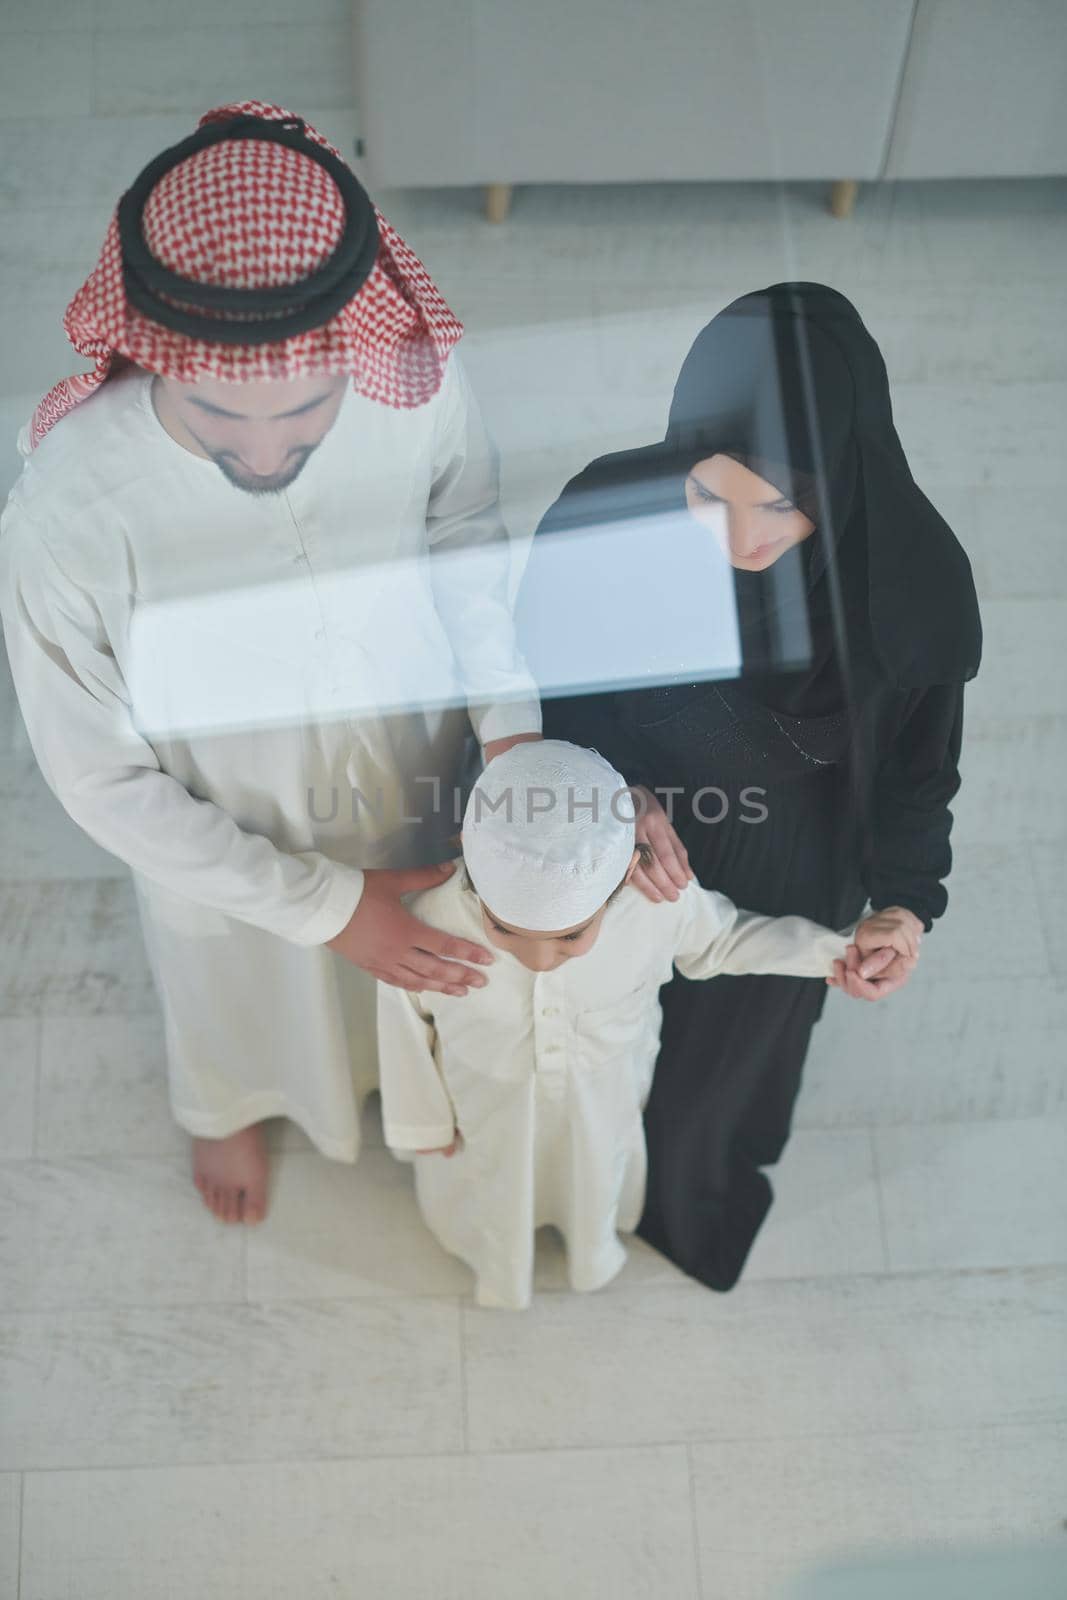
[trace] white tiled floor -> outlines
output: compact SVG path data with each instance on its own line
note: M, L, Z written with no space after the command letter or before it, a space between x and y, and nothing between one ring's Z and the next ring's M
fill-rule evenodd
M596 1297L569 1294L556 1237L542 1236L535 1307L523 1317L474 1309L467 1272L419 1231L407 1169L390 1161L370 1114L369 1146L355 1170L327 1165L294 1129L272 1128L276 1174L270 1221L248 1236L213 1225L187 1185L184 1140L167 1119L159 1021L128 884L114 862L78 834L38 779L4 672L0 680L0 1600L327 1597L615 1596L763 1600L798 1566L836 1551L1061 1536L1067 1433L1067 967L1058 917L1065 898L1067 545L1062 536L1067 408L1067 183L887 185L865 191L851 222L830 221L817 185L522 190L506 227L487 228L474 191L380 196L468 323L467 358L504 454L508 516L521 534L590 454L657 436L677 366L697 328L736 293L790 275L827 280L854 297L886 352L901 432L916 472L970 548L985 608L987 661L971 695L950 910L909 989L878 1008L832 998L815 1040L792 1142L774 1178L779 1199L740 1287L726 1298L701 1291L639 1244L620 1280ZM13 432L41 391L70 368L58 319L94 255L116 196L151 155L190 131L194 112L231 93L277 94L350 151L348 0L305 0L299 26L282 0L191 0L178 25L164 0L41 0L6 10L0 34L0 494L14 478Z

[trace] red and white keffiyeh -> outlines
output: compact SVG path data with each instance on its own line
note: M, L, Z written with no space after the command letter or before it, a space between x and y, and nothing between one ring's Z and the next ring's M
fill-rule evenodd
M379 236L377 257L367 280L327 323L276 342L245 345L206 341L172 330L142 314L126 298L117 211L113 216L98 264L66 309L62 325L72 346L95 367L57 383L37 405L27 431L28 449L35 449L50 429L129 361L157 374L192 384L207 377L233 383L350 374L357 392L390 407L413 408L425 403L439 389L447 356L464 331L420 261L375 207ZM142 233L149 251L165 268L201 283L256 290L301 281L322 266L338 245L345 222L345 206L334 179L316 161L272 140L224 139L173 166L153 188L143 210ZM199 127L242 115L291 122L286 109L252 100L214 109L200 119ZM327 139L305 124L306 136L342 159Z

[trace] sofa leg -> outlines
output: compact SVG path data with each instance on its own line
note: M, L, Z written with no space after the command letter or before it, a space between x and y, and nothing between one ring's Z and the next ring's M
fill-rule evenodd
M835 218L846 218L852 214L858 191L858 181L843 179L832 182L830 196L830 210Z
M513 193L513 185L506 183L492 183L485 186L485 203L487 220L492 223L501 223L508 217Z

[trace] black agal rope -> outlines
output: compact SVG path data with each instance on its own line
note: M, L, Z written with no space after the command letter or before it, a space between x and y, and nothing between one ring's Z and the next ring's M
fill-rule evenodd
M182 334L216 343L252 345L279 341L327 323L368 279L378 254L379 234L373 203L354 174L338 157L307 136L302 119L272 120L242 114L226 122L208 125L156 157L140 174L118 203L118 222L126 294L129 302L151 319ZM346 217L342 236L332 256L310 275L294 283L260 288L243 288L199 283L168 270L147 250L142 231L142 217L149 195L164 175L192 155L220 141L244 138L266 139L292 148L318 163L331 175L343 199Z

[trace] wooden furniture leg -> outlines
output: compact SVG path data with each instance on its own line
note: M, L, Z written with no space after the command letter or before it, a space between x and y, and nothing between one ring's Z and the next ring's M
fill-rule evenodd
M501 223L508 217L513 193L513 185L506 183L492 183L485 186L485 195L486 217L490 223Z
M852 214L858 191L858 181L843 179L832 182L830 194L830 210L835 218L846 218Z

